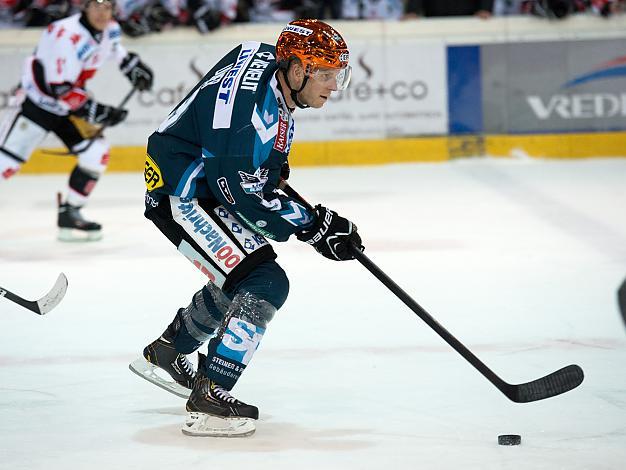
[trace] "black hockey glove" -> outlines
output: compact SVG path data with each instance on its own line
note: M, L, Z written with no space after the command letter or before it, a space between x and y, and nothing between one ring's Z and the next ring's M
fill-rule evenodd
M151 90L153 83L153 73L151 69L139 59L139 57L136 53L129 52L127 56L122 61L120 65L120 69L127 77L135 88L141 91Z
M101 104L96 102L89 98L83 107L74 112L76 116L81 117L91 124L100 125L110 127L117 125L127 117L128 110L124 109L119 109L112 106Z
M353 244L363 251L363 247L361 243L361 239L357 232L357 227L353 223L334 212L318 204L315 208L317 215L317 219L314 225L309 229L296 234L296 236L299 240L311 245L321 254L325 257L332 260L342 261L354 259L349 245Z

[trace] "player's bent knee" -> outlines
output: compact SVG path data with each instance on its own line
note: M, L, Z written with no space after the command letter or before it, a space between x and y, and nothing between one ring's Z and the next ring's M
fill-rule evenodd
M235 289L236 292L245 291L253 294L271 304L276 310L280 309L285 302L289 292L289 281L285 272L276 261L270 260L262 263L257 266L243 279L238 283Z
M244 320L249 323L264 330L272 319L277 310L272 304L256 295L246 291L242 291L234 297L229 310L233 315L229 320L229 325L233 318ZM262 331L258 332L262 335Z

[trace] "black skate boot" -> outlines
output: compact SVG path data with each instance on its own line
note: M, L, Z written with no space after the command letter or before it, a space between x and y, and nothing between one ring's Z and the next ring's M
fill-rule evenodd
M59 228L58 240L67 242L70 241L96 241L102 239L101 225L95 222L85 220L80 213L80 207L72 205L68 203L62 203L60 192L57 196L58 208L58 217L57 224Z
M206 376L204 370L205 356L199 353L199 360L198 371L194 381L192 390L186 405L188 416L185 424L182 429L183 434L198 436L229 437L243 437L253 434L255 430L254 420L258 419L259 414L256 406L246 404L232 397L228 391Z
M228 391L207 377L204 372L204 364L207 357L199 353L199 360L198 371L194 380L193 387L186 406L187 411L204 413L216 416L225 417L236 417L258 419L258 407L246 404L232 397Z
M170 324L162 336L144 348L142 357L128 365L131 370L143 378L172 393L183 398L188 398L194 382L195 372L192 364L185 355L177 352L173 344L176 333L176 325L180 323L178 317ZM164 371L170 376L172 380L168 380L157 374L157 369Z

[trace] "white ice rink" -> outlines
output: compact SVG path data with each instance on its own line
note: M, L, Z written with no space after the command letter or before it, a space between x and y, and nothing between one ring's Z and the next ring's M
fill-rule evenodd
M0 187L0 286L31 299L43 295L62 271L70 278L67 296L57 308L43 318L0 298L0 469L57 470L166 469L192 470L291 469L512 469L618 470L626 468L626 330L617 307L616 290L626 275L626 159L598 159L573 161L499 160L480 158L447 163L323 169L293 169L290 183L312 202L322 202L358 223L369 257L508 383L527 382L575 362L587 373L584 383L572 392L540 402L516 405L508 400L356 261L333 264L296 239L274 246L291 280L290 298L273 320L254 359L232 394L261 408L255 436L242 439L191 438L181 434L185 402L138 378L126 366L168 325L178 307L185 306L205 280L142 215L144 190L141 174L106 174L83 213L104 224L104 240L94 244L62 244L55 241L55 190L65 188L67 175L39 176L19 175ZM521 447L497 446L498 434L521 434Z

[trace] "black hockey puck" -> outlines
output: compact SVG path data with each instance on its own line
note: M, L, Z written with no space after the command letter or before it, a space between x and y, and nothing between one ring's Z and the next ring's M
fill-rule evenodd
M510 434L506 434L504 435L499 435L498 438L498 444L501 445L506 445L510 446L515 445L520 445L521 443L521 437L520 435Z

